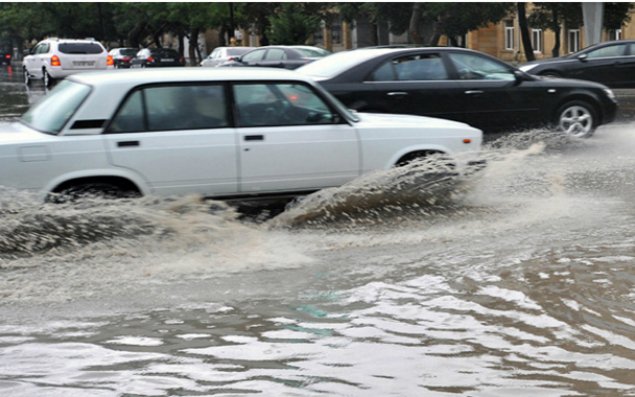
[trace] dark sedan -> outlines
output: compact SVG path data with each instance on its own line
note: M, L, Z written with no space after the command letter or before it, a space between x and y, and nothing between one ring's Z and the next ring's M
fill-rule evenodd
M289 69L295 69L301 66L327 56L332 53L318 47L306 46L267 46L254 49L231 61L223 63L219 66L232 66L236 67L245 66L268 67L273 67Z
M13 53L11 49L0 49L0 64L9 65L11 65L12 60L13 56Z
M592 135L598 125L612 121L616 115L617 103L611 90L600 84L578 80L548 79L529 75L491 56L475 51L459 48L437 47L400 49L390 48L361 49L337 53L299 68L298 72L311 76L350 108L366 112L414 114L443 118L466 122L487 132L521 130L537 126L554 125L573 136L586 137Z
M580 51L566 56L530 62L520 66L520 70L536 75L572 78L595 81L614 88L635 88L635 41L611 41L598 44L588 47Z
M165 48L144 48L146 49L139 50L135 57L131 62L130 67L133 68L158 67L165 67L184 66L184 61L176 50Z

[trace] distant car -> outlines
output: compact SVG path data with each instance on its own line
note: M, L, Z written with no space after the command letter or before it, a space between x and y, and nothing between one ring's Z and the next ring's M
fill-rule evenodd
M166 48L146 48L138 51L136 55L131 61L130 66L132 68L161 67L167 67L184 66L185 63L183 58L179 54L177 50Z
M0 51L0 64L7 65L11 65L12 60L13 58L13 52L11 49L5 48L1 48Z
M374 115L350 112L310 79L288 71L259 68L242 69L220 68L156 69L140 73L130 70L84 74L68 77L25 113L19 122L0 129L0 186L40 191L43 199L53 193L66 198L98 193L110 197L148 195L169 196L195 194L219 199L276 195L296 195L343 184L373 170L386 169L436 153L452 158L456 173L465 169L473 158L477 160L482 138L481 131L463 123L415 116Z
M136 48L115 48L110 50L108 54L112 56L115 69L116 68L129 68L132 60L136 55L139 50Z
M306 46L267 46L254 49L231 61L225 62L219 66L241 67L242 66L273 67L289 69L295 69L301 66L327 56L332 53L318 47Z
M214 67L218 66L222 63L232 61L249 51L253 50L256 47L217 47L199 64L203 67Z
M635 88L635 40L622 40L605 42L594 45L575 53L560 57L540 60L523 64L519 69L525 72L542 76L571 78L595 81L614 88Z
M562 79L547 79L529 75L491 56L469 49L446 47L420 47L416 48L384 48L360 49L337 53L299 68L296 72L312 77L350 108L366 112L412 114L444 118L465 122L487 132L521 130L548 125L578 137L587 137L592 135L597 126L611 121L615 118L617 103L613 92L606 86L591 82Z
M44 40L38 43L23 60L23 73L25 85L29 85L33 79L41 79L45 87L49 87L54 81L76 73L98 70L103 70L113 66L112 58L100 42L90 39L63 39L53 38Z

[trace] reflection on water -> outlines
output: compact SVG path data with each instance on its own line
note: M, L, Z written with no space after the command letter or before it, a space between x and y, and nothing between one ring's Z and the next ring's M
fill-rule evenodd
M592 140L568 140L538 131L494 140L484 154L490 165L472 178L436 179L429 189L404 198L399 188L412 170L407 168L362 178L344 187L320 193L296 204L276 218L257 222L241 218L232 207L191 197L168 200L95 201L77 205L44 205L22 192L0 191L0 394L10 396L171 396L175 395L396 396L635 396L635 265L634 148L632 126L617 125L602 128Z

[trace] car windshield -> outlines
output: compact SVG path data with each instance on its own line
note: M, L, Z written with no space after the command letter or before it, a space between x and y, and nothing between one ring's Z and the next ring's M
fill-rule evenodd
M72 116L91 91L89 86L68 80L63 80L47 95L43 99L28 110L21 118L21 122L35 129L48 134L57 135Z
M297 72L318 78L331 78L363 62L373 58L379 54L378 52L369 50L354 50L352 51L345 51L336 53L320 59L296 69Z
M67 54L99 54L103 52L103 48L99 44L95 43L60 43L58 47L60 52Z

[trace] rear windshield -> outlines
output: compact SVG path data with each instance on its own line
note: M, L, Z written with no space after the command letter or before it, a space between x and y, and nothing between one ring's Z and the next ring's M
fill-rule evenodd
M60 52L67 54L101 54L104 50L100 45L96 43L60 43L58 47Z
M153 54L158 55L162 57L169 57L178 58L178 53L176 50L172 49L153 49L152 52Z
M227 54L231 56L240 55L241 55L253 49L252 47L246 47L244 48L228 48L227 50Z
M352 50L350 51L342 51L317 60L301 67L295 70L301 73L316 78L331 78L338 75L343 72L380 54L376 51L370 50Z
M22 122L39 131L53 135L57 135L79 107L91 90L89 86L68 80L63 80L40 101L30 108L21 118Z
M297 51L301 53L304 57L315 58L319 58L324 57L331 54L330 53L330 52L323 50L303 48L295 48Z
M138 50L133 48L127 48L125 49L121 49L120 52L122 55L129 56L134 56L137 54Z

